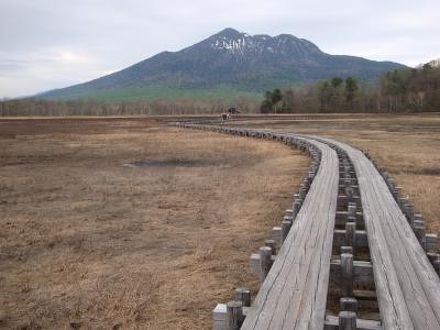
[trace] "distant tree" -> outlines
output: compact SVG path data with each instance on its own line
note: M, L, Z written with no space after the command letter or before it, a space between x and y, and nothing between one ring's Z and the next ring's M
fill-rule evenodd
M275 88L271 94L271 101L273 105L275 105L282 100L282 94L280 89L276 88L276 90Z
M295 91L292 89L288 89L284 91L283 90L283 94L282 98L285 105L286 111L287 112L295 112L296 104L296 100Z
M318 86L320 105L320 111L323 112L329 112L330 108L330 105L333 92L333 88L331 84L327 81L325 81L318 85Z
M267 99L264 99L260 107L260 112L263 113L270 113L272 112L272 108L273 104L272 104L271 100Z
M351 77L347 77L345 81L345 85L346 97L347 101L352 101L354 97L355 93L359 88L356 79L355 79Z
M280 89L277 88L272 91L266 91L265 94L265 98L262 102L261 106L260 107L260 112L263 113L279 112L285 109L281 103L283 95Z
M335 88L337 88L342 85L344 81L342 81L344 80L338 77L334 77L331 81L331 85Z

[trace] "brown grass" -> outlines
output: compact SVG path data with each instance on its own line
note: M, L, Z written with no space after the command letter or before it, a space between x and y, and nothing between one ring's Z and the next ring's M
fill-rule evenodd
M257 281L249 272L248 257L269 235L271 226L279 222L283 211L291 202L291 194L297 187L307 166L308 158L281 144L193 131L181 131L171 128L160 129L157 123L147 119L132 120L70 120L0 121L0 210L1 214L0 253L0 328L43 329L100 328L202 329L211 327L211 311L217 302L225 302L231 299L235 287L245 285L256 291ZM149 160L149 166L138 169L121 165Z
M269 123L257 120L238 123L236 125L245 125L255 127L274 128L283 131L291 131L306 134L312 134L325 136L337 139L367 150L380 165L386 169L403 189L403 193L409 196L415 207L416 211L423 215L427 223L428 230L437 233L440 237L440 202L440 112L431 114L409 115L382 115L378 114L346 116L341 118L329 115L326 120L322 120L318 117L303 121L293 120L273 121Z

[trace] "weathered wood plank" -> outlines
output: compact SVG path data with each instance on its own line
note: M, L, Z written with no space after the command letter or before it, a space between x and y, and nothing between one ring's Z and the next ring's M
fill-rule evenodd
M385 329L440 329L440 280L408 222L388 188L387 183L369 159L360 151L347 145L333 140L317 138L321 140L331 143L345 150L352 162L356 171L363 209L363 213L372 263L379 306Z
M242 329L323 329L324 324L330 267L330 261L334 228L339 177L338 160L336 152L322 143L313 143L322 151L321 164L313 182L300 210L281 248L273 265L260 289L258 294L253 304L253 308L245 319Z

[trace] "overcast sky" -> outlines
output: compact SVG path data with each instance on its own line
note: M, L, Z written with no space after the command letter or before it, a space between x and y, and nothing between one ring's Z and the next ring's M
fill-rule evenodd
M377 60L390 60L413 66L440 57L440 0L349 0L335 1L320 0L131 0L0 0L0 97L15 97L67 86L95 78L123 68L164 50L175 51L197 42L227 27L251 34L267 34L274 35L286 33L310 40L327 53L355 55Z

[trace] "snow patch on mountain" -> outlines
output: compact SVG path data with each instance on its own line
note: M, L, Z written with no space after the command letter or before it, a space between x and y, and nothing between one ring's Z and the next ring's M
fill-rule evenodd
M273 37L268 35L250 35L246 33L242 33L232 29L226 29L210 38L210 48L217 50L228 52L228 53L242 57L270 54L274 56L278 54L283 56L292 55L292 51L300 56L309 53L322 54L318 47L312 43L306 40L298 38L292 35L282 34Z
M247 39L243 38L236 40L229 40L224 37L223 36L223 40L221 39L216 40L216 41L211 44L211 47L215 49L221 49L234 50L247 47L246 46L246 40Z

